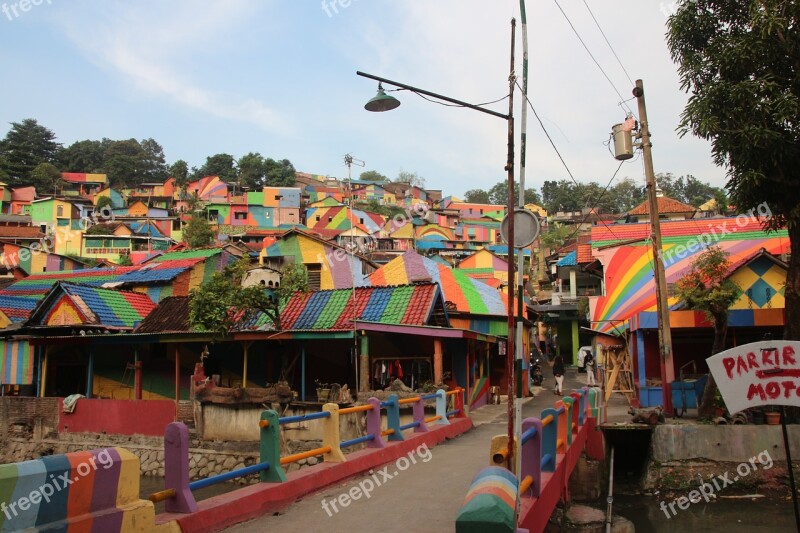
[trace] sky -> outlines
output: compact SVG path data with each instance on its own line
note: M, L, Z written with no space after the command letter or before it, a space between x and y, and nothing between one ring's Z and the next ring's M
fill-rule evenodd
M475 111L438 105L407 91L392 92L403 104L391 112L369 113L362 106L376 93L377 82L355 75L358 70L475 104L498 100L508 94L512 16L517 19L516 75L522 83L522 31L517 0L173 0L169 2L150 0L0 0L0 136L15 122L32 117L53 131L64 146L83 139L153 138L163 146L168 164L180 159L199 167L207 156L223 152L239 157L251 151L276 159L289 159L299 171L344 178L348 172L342 158L349 153L366 164L352 169L354 179L364 170L375 170L394 179L400 171L414 172L426 179L427 187L458 196L473 188L487 189L505 178L507 127L505 120ZM686 99L665 42L667 14L675 5L671 0L546 0L527 3L529 58L529 98L576 181L607 183L619 166L608 150L611 125L624 121L628 108L639 115L631 93L634 80L643 79L652 139L655 172L691 175L717 186L724 185L724 170L712 164L709 143L676 131ZM529 107L525 186L539 188L544 180L571 179ZM644 184L642 157L624 163L615 179L629 177ZM523 98L517 89L514 102L518 161ZM559 7L563 9L603 71L582 46ZM507 99L486 107L507 114ZM592 13L619 57L619 63L593 19Z

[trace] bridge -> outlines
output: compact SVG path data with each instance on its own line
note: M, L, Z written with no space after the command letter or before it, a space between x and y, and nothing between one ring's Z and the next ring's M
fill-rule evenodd
M542 392L523 405L522 469L517 475L500 468L507 482L502 491L487 481L481 470L493 463L504 465L508 456L504 434L506 406L488 405L465 417L462 391L444 391L403 399L393 395L383 402L373 398L365 405L343 409L328 403L321 412L295 417L280 417L273 411L264 411L261 421L261 461L242 469L190 482L188 474L188 430L180 424L170 424L165 437L166 489L150 496L151 501L130 499L131 485L139 486L129 456L127 466L110 482L119 487L116 503L112 497L106 508L96 512L131 517L134 508L140 518L126 518L120 524L150 522L149 531L301 531L326 526L359 530L369 527L386 531L438 531L449 530L466 531L542 531L558 501L569 500L568 479L584 451L592 458L603 459L604 452L601 433L596 430L597 391L579 388L561 399ZM280 457L280 427L297 419L318 420L324 425L322 447L308 452ZM81 510L81 516L70 515L76 507L65 504L55 512L49 501L37 506L29 525L51 528L59 523L83 521L90 524L105 517L93 515L94 505ZM197 502L191 491L255 472L263 482ZM339 437L339 417L357 413L366 414L366 434L342 442ZM504 525L482 523L481 508L487 506L511 512ZM282 467L304 458L320 455L326 460L321 464L286 474ZM16 488L0 487L11 496L33 482L21 476ZM153 516L152 502L164 501L168 512ZM21 473L39 471L21 464L8 466ZM410 420L400 418L400 406L412 407ZM367 448L345 455L341 450L361 444ZM77 482L62 498L66 503L79 488ZM426 417L425 404L437 406L435 415ZM57 464L77 464L71 457ZM1 523L3 531L16 530ZM513 523L515 506L519 521ZM133 530L121 524L119 531ZM128 497L120 498L124 486Z

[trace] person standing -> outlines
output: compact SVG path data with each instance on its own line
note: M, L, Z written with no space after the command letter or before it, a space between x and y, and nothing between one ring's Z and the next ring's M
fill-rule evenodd
M557 395L561 396L563 393L563 383L565 368L562 356L561 357L560 353L555 356L553 367L553 373L555 378L556 386L554 392Z
M585 356L584 361L584 365L587 375L587 386L596 386L595 376L594 371L594 359L593 354L591 350L587 350Z

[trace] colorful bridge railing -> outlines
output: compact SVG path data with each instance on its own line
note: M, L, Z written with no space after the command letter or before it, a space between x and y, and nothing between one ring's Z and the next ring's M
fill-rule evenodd
M363 443L369 448L382 448L386 446L385 437L390 441L405 441L403 431L410 429L415 433L429 432L428 424L448 425L451 417L465 417L463 401L463 389L458 388L448 392L441 390L430 394L401 399L396 394L383 401L371 397L365 405L343 408L334 403L325 404L320 412L294 416L281 417L273 410L263 411L259 423L261 434L259 463L250 466L195 481L189 483L189 441L188 428L182 423L170 423L165 433L165 490L152 494L149 499L153 502L165 501L165 510L169 513L193 513L199 509L191 491L258 472L262 482L282 483L287 481L283 466L314 456L322 455L325 462L347 462L343 449ZM280 429L281 425L322 419L323 427L322 447L284 457L280 456ZM343 441L340 438L340 417L347 414L366 412L366 435ZM408 404L412 405L412 422L401 425L400 406ZM435 400L436 412L434 416L425 417L425 401ZM382 430L382 410L386 412L387 430ZM452 397L452 410L448 410L448 397Z
M456 533L466 533L476 531L529 531L535 533L543 531L558 501L568 499L568 480L584 450L591 459L601 460L604 456L602 435L597 428L596 420L600 400L598 391L593 388L582 388L555 402L553 408L543 409L540 418L531 417L523 420L519 448L521 467L516 476L506 469L507 474L515 478L512 512L519 496L518 523L516 527L508 527L508 499L503 499L497 489L486 484L484 477L498 474L495 470L508 461L507 435L493 437L490 449L490 462L494 465L478 473L456 519ZM475 500L476 493L492 493L494 497ZM504 484L505 491L511 485Z
M161 530L155 523L155 511L152 503L139 497L139 459L128 450L121 448L104 448L95 450L47 456L36 460L0 465L0 531L67 531L140 532Z

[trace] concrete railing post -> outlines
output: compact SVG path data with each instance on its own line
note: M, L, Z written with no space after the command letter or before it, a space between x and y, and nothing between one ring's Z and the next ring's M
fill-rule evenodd
M541 441L541 469L545 472L555 472L557 450L557 442L559 431L559 415L556 409L552 408L542 410L541 420L543 420L549 416L552 416L552 421L542 428Z
M372 397L366 401L374 408L366 412L366 416L367 434L371 434L375 437L367 443L367 448L384 448L386 444L381 435L381 423L382 422L380 401L376 398Z
M165 489L175 489L175 496L165 501L165 512L180 513L192 513L198 510L197 504L189 487L189 431L184 423L174 422L167 425L164 438L165 482Z
M386 408L387 418L387 429L394 430L394 432L388 436L388 441L401 441L405 440L400 428L399 399L396 394L393 394L388 397Z
M280 463L280 425L278 413L273 410L266 410L261 413L260 446L260 462L265 462L269 463L269 468L259 473L261 482L276 482L280 483L288 481Z
M566 443L569 447L572 443L573 436L575 429L573 425L575 420L574 414L576 410L574 406L575 402L574 398L570 397L564 397L563 401L566 407Z
M532 418L523 419L521 430L523 434L532 428L536 428L536 435L531 438L521 446L521 470L519 478L523 480L529 475L533 477L533 482L529 489L532 497L539 497L541 492L542 470L541 460L542 456L542 449L543 427L540 419Z
M340 443L340 423L339 406L335 403L328 403L323 406L322 410L331 413L328 417L323 419L323 439L322 446L330 446L330 451L324 454L324 462L333 462L335 463L346 462L346 459L341 450Z
M419 424L414 427L414 433L428 432L429 431L425 422L425 403L421 398L420 400L412 404L412 416L415 423L419 422Z
M557 401L555 404L556 411L561 410L562 412L557 415L558 419L558 435L557 439L562 442L560 446L557 445L557 453L566 453L566 449L568 445L569 421L569 406L563 401Z
M447 399L446 392L442 389L437 390L436 405L436 415L440 417L435 423L437 425L449 425L449 420L446 415L447 411Z

